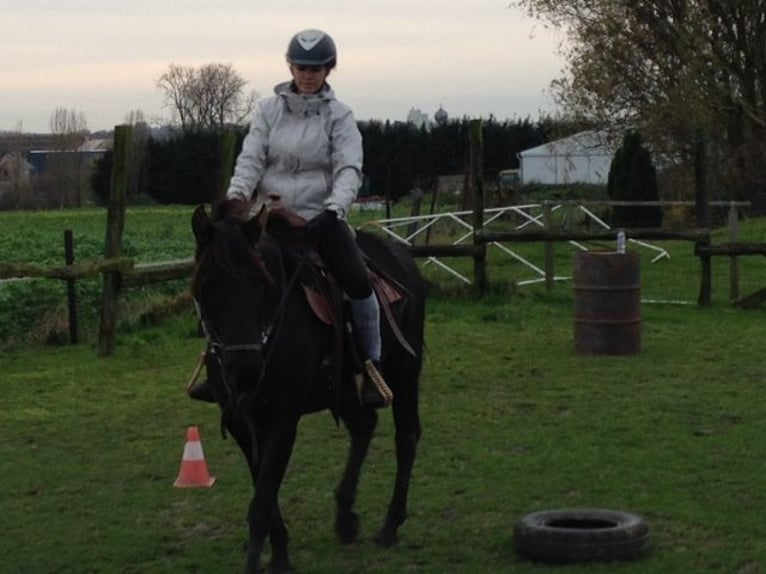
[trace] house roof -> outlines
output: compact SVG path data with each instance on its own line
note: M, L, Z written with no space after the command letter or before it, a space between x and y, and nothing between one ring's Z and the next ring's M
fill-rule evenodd
M78 151L92 152L95 151L107 151L113 148L113 139L87 139L78 149Z
M519 152L519 157L528 157L575 156L614 155L616 147L610 143L605 132L597 130L584 131Z

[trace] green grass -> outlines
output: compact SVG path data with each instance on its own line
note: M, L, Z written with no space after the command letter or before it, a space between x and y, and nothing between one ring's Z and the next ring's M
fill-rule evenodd
M393 431L389 413L384 414L364 473L359 500L365 538L354 548L339 548L332 533L333 495L345 457L346 439L327 413L305 418L281 497L292 540L292 559L300 572L429 573L511 572L572 574L589 572L752 574L766 570L766 528L762 519L766 457L762 451L766 427L761 407L766 369L763 356L764 308L744 312L728 305L728 258L713 259L713 306L642 304L643 350L632 357L584 357L573 353L572 282L559 281L549 293L542 284L516 286L530 271L497 250L490 250L490 292L483 300L433 264L422 267L433 286L428 304L427 355L422 383L423 437L412 483L409 518L401 530L402 543L390 552L376 548L369 539L382 520L393 479ZM0 573L97 573L234 572L242 570L246 509L251 493L247 470L233 442L220 440L216 408L188 400L182 391L202 346L190 308L155 325L156 309L186 290L185 282L124 294L116 355L97 359L93 326L97 324L100 281L78 283L82 314L89 328L80 347L23 345L32 341L65 342L64 285L39 279L0 285L0 338L7 343L0 357L0 507L3 511ZM573 506L604 507L637 512L648 519L656 546L650 557L632 564L547 567L521 560L512 550L512 526L522 515L537 510ZM78 259L100 258L105 220L101 210L0 214L0 260L61 265L63 228L73 228ZM142 263L191 255L190 208L129 208L126 229L126 252ZM662 242L672 257L652 264L650 251L641 250L641 289L644 299L697 301L700 263L687 242ZM200 426L208 463L218 482L213 489L183 490L170 486L178 473L186 427ZM766 286L764 257L741 257L742 295ZM560 243L555 249L557 275L571 275L574 247ZM763 219L742 222L742 241L766 242ZM541 267L542 246L528 243L512 248ZM447 261L470 277L473 263L455 259ZM715 241L725 242L725 231L718 230Z
M539 572L710 573L759 572L766 568L766 531L761 510L766 503L762 445L766 430L761 406L766 367L762 359L764 312L660 306L643 307L643 352L632 357L587 357L574 354L570 303L562 296L520 292L512 297L469 298L437 296L429 301L427 332L428 353L422 383L423 435L412 483L409 518L401 530L401 544L388 552L374 547L369 538L382 520L393 477L393 440L390 414L384 413L364 474L359 501L364 540L353 548L339 548L332 535L333 489L340 475L346 447L345 435L326 413L304 418L281 498L291 535L293 561L300 572L430 573ZM0 413L0 488L4 536L0 537L1 572L119 572L123 573L236 572L242 568L249 481L242 457L231 440L220 440L216 408L186 399L182 390L201 345L190 313L159 326L120 336L116 356L99 360L92 346L19 349L0 357L3 397ZM649 521L655 545L652 555L634 564L549 567L523 561L512 550L512 526L519 517L534 510L578 506L615 508L639 513ZM178 473L186 426L199 425L209 468L219 481L212 489L182 490L170 486Z

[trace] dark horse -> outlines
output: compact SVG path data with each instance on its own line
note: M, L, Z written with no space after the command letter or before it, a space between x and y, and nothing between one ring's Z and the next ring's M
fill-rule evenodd
M288 537L277 496L293 449L300 416L329 407L350 433L350 448L345 469L335 493L337 505L335 531L342 543L353 543L359 535L359 520L354 510L359 475L377 422L377 411L360 405L354 389L348 339L337 326L321 321L309 303L303 284L316 275L316 263L307 251L285 238L296 230L262 209L260 216L248 218L236 213L231 202L223 201L210 219L201 205L193 214L192 225L196 241L195 270L191 288L208 341L208 375L214 395L222 410L222 425L235 439L247 459L255 488L248 512L249 536L245 572L261 572L260 560L267 536L271 542L270 572L289 572ZM425 287L416 264L402 246L374 234L359 232L357 238L373 268L404 296L382 310L382 373L394 394L392 413L394 418L397 467L392 497L382 526L374 540L388 547L397 542L397 530L406 518L408 488L421 430L418 406L418 384L422 361ZM328 358L335 356L335 367L328 367ZM339 362L338 345L345 349ZM210 369L210 356L216 368Z

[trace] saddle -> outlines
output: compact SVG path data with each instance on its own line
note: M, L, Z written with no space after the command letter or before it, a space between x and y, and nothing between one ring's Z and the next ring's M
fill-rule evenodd
M333 330L334 338L330 360L331 365L330 386L335 399L332 409L334 413L340 400L341 374L344 353L348 355L356 372L362 372L363 366L356 349L356 343L344 304L344 296L339 285L325 264L305 230L306 220L294 212L279 205L271 204L266 222L266 233L305 255L306 271L299 276L300 286L310 309L318 319ZM378 300L382 317L390 327L398 343L412 355L417 355L404 336L396 318L393 306L397 302L406 300L408 293L406 288L383 270L363 252L373 290Z

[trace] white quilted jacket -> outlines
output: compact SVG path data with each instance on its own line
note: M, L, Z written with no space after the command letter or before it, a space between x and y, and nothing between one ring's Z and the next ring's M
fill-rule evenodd
M335 99L333 91L328 85L318 94L304 96L291 91L289 81L276 86L274 96L259 101L227 191L227 197L252 198L256 193L263 197L275 194L279 196L283 205L307 219L314 217L324 209L332 209L343 219L356 197L362 181L362 139L352 112L348 107Z

